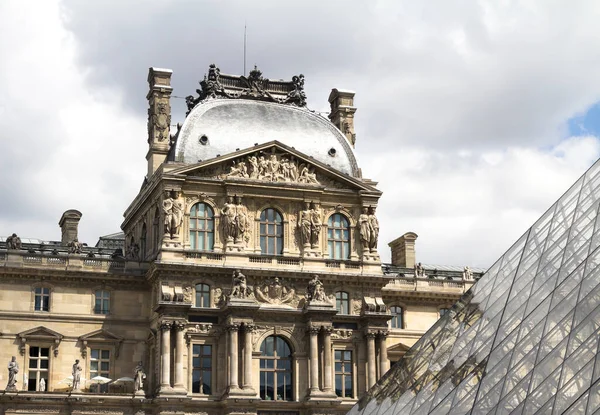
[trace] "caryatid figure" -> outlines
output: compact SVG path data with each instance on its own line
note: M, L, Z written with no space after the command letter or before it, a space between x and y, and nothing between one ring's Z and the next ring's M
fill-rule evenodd
M312 213L310 207L310 203L305 201L304 209L299 212L297 225L300 231L300 237L302 245L306 248L310 248L311 244L312 217Z
M377 248L378 239L379 231L379 223L375 215L375 208L371 206L368 210L369 228L370 232L369 247L370 252L376 252Z
M232 242L235 240L237 227L235 222L236 220L236 207L232 196L228 196L227 200L224 205L223 209L221 209L221 222L224 238L227 242Z
M318 248L319 242L319 238L321 231L322 225L321 216L321 212L317 203L313 203L311 206L311 232L310 243L312 249Z
M363 248L363 252L368 252L371 250L369 249L371 242L371 229L368 211L368 207L363 207L362 212L359 216L358 220L359 232L360 240Z

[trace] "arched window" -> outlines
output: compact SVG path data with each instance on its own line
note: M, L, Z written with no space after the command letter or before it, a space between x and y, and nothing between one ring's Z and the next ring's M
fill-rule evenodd
M269 208L262 211L260 218L260 239L261 253L271 255L281 255L283 252L283 222L281 214L276 209Z
M160 244L160 213L158 209L158 207L155 211L154 215L152 231L153 245L153 249L157 251Z
M336 301L336 308L339 314L349 314L349 294L346 292L340 291L335 293Z
M350 236L349 221L341 214L337 213L330 216L328 220L328 243L329 257L333 259L348 259L350 256Z
M260 397L264 400L277 400L292 401L292 362L291 349L286 341L282 338L278 336L269 336L262 343L260 349L261 353L260 360Z
M389 308L392 316L391 323L391 328L399 329L403 329L404 327L403 314L403 308L399 306L393 306Z
M214 213L212 208L208 205L204 203L198 203L193 205L190 211L190 220L189 224L190 232L190 248L196 250L201 250L212 251L214 247Z
M210 307L210 286L206 284L198 284L195 286L196 296L195 307L201 307L206 308Z
M146 256L146 252L147 244L146 246L147 236L147 228L145 222L142 227L140 241L140 259L143 260Z

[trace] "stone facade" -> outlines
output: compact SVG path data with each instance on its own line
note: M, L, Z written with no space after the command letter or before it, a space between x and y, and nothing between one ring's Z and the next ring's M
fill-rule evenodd
M195 163L184 163L169 156L186 124L169 136L171 71L151 68L149 76L148 175L143 187L125 212L123 247L114 249L120 235L104 238L93 248L82 245L76 240L79 211L65 212L62 242L0 243L0 362L9 362L14 355L19 367L16 388L0 396L0 409L5 413L65 413L313 414L344 414L390 367L474 281L459 270L424 267L422 272L413 271L415 234L393 246L395 263L382 266L377 249L379 226L375 212L381 193L372 181L339 170L320 160L321 154L305 154L282 137ZM302 75L290 83L268 81L255 69L248 78L223 75L212 65L198 98L188 97L189 112L211 100L226 99L269 101L269 105L305 106ZM352 127L335 133L353 145L353 94L335 90L331 98L335 123ZM82 372L81 391L72 391L70 377L76 359ZM201 145L213 145L216 137L195 137ZM7 371L0 373L0 388L9 380ZM105 386L97 375L113 380ZM301 117L318 117L302 111Z

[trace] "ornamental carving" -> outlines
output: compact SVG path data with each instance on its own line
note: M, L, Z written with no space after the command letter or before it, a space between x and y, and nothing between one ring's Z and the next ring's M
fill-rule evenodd
M296 293L295 289L290 284L282 284L278 277L274 277L274 278L260 285L255 286L254 291L256 299L261 302L271 304L287 304L296 307L300 300Z
M270 154L260 153L252 155L239 159L233 161L228 173L225 174L225 178L234 178L276 182L284 182L310 184L319 184L314 168L308 163L299 162L295 157L288 154L274 152Z
M167 139L169 135L169 128L171 121L171 117L168 110L168 104L164 102L159 102L156 106L156 112L151 114L151 119L152 125L156 134L155 138L159 141L163 141Z
M200 89L196 89L197 97L190 95L186 97L187 111L186 116L199 103L207 99L216 98L247 98L284 104L290 104L302 107L306 106L306 94L304 90L304 75L293 76L292 81L272 81L263 77L262 73L256 66L249 72L248 76L237 76L221 74L220 70L215 64L211 64L207 73L200 83Z

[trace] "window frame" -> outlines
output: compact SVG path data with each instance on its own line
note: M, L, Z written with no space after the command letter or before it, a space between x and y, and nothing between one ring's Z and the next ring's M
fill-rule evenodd
M338 260L342 261L349 260L351 256L351 224L349 218L342 213L336 212L329 216L327 220L327 245L328 255L330 259ZM335 227L337 216L339 219L340 227ZM340 255L336 254L338 244L340 247ZM336 237L336 231L340 231L340 238ZM342 220L345 221L345 227L341 226ZM347 254L343 255L346 248ZM346 238L344 238L344 234L348 234Z
M205 202L196 202L190 209L188 221L188 233L190 249L194 250L214 252L216 235L215 228L215 209L209 204ZM194 216L193 212L197 212L200 205L204 206L205 215L202 217L195 214ZM198 248L200 239L202 238L204 248ZM199 229L198 225L199 223L203 223L204 227ZM194 227L191 225L194 223Z
M215 346L210 343L193 342L191 346L190 355L190 368L191 366L190 375L190 387L189 389L192 394L199 395L205 395L209 396L213 394L214 390L214 371ZM198 370L201 374L199 379L203 379L202 373L209 372L209 386L210 390L208 394L204 392L202 383L200 383L198 392L194 391L194 375ZM204 347L210 347L211 354L209 355L204 354ZM209 359L210 365L208 369L203 366L205 359ZM201 364L198 367L194 365L194 358L198 358ZM200 347L201 352L197 355L194 350L195 347Z
M290 342L280 335L272 334L263 339L260 345L259 368L259 395L263 401L293 402L295 393L294 372L294 353ZM279 376L284 376L284 380L286 374L289 374L289 388L290 396L278 399L277 388ZM264 376L272 373L273 396L272 400L267 394L268 382L263 382ZM289 351L289 356L285 357L279 356L277 352L278 347L277 342L282 341ZM268 339L273 339L272 344L273 354L264 354L269 352L268 350L264 351L262 348L267 349L268 345L267 343ZM283 361L288 362L289 369L279 367ZM285 395L285 389L288 385L284 385L284 397ZM263 397L263 388L265 391ZM269 362L273 362L271 365Z
M267 207L261 211L259 218L259 243L261 255L267 255L276 256L283 255L284 249L284 217L279 210L273 207ZM270 252L269 245L269 240L274 240L272 253ZM269 211L273 211L273 221L269 220ZM274 233L269 232L270 226L274 227Z
M194 291L195 295L194 300L194 308L211 308L211 286L205 282L201 282L194 285ZM198 304L198 299L200 298L203 300L201 305ZM205 299L204 295L207 295L206 302L208 304L204 304L204 299ZM198 286L202 287L200 291L198 291ZM206 291L202 290L204 288L206 288ZM201 295L199 298L199 293Z
M108 378L112 378L113 358L115 352L114 348L108 344L95 344L89 346L89 352L87 361L88 367L88 379L90 380L93 378L92 373L96 373L97 376L104 376ZM90 386L95 386L97 393L108 393L109 384L97 384L98 386L91 384ZM103 362L108 362L108 370L102 370L101 367ZM93 371L92 366L94 362L98 362L98 369ZM99 351L99 358L93 358L94 351ZM108 358L102 358L102 352L108 352Z
M52 299L52 292L53 292L52 288L46 285L39 285L32 287L33 297L33 312L42 312L46 313L51 311ZM40 308L37 307L37 302L38 296L40 299ZM44 309L44 298L46 298L46 309ZM47 293L44 293L44 290L47 290ZM40 293L37 291L40 290Z
M405 320L405 307L401 305L395 304L391 306L390 307L390 313L393 317L389 320L390 322L390 328L396 330L398 330L405 329L406 325ZM394 321L398 319L396 318L399 317L400 322L400 326L394 325ZM401 310L400 314L396 313L394 313L394 308L398 308Z
M339 315L350 315L350 296L348 292L340 290L339 290L335 292L336 305L336 309ZM344 312L343 307L344 303L345 304L346 312Z
M26 365L27 375L27 387L24 391L29 391L29 385L32 378L30 375L32 372L36 374L35 388L35 392L39 391L39 381L42 377L36 376L41 373L46 373L45 381L46 385L45 392L49 391L50 385L49 380L51 377L52 362L53 362L51 349L53 349L51 345L44 343L35 342L34 344L28 345ZM32 370L31 370L31 360L38 360L38 366ZM37 348L39 351L37 356L33 359L31 354L33 348ZM48 361L47 368L39 368L41 360ZM47 356L41 356L41 349L47 349L48 351Z
M354 354L352 349L333 349L334 365L334 392L338 398L345 399L355 399L354 359ZM345 381L348 377L350 380L350 387L351 391L350 396L346 396L346 392ZM340 376L343 388L341 390L341 395L337 393L337 382L338 376ZM349 365L351 371L347 372L345 371L345 365ZM345 356L346 352L350 354L350 359L346 361ZM341 365L341 371L336 370L339 362ZM339 352L341 357L338 361L337 354Z
M93 306L93 315L107 315L111 314L112 292L106 288L95 288L93 294L94 299ZM105 296L101 296L100 308L98 312L97 306L98 302L98 293L107 294L107 299ZM108 301L108 305L106 311L104 308L104 301Z

